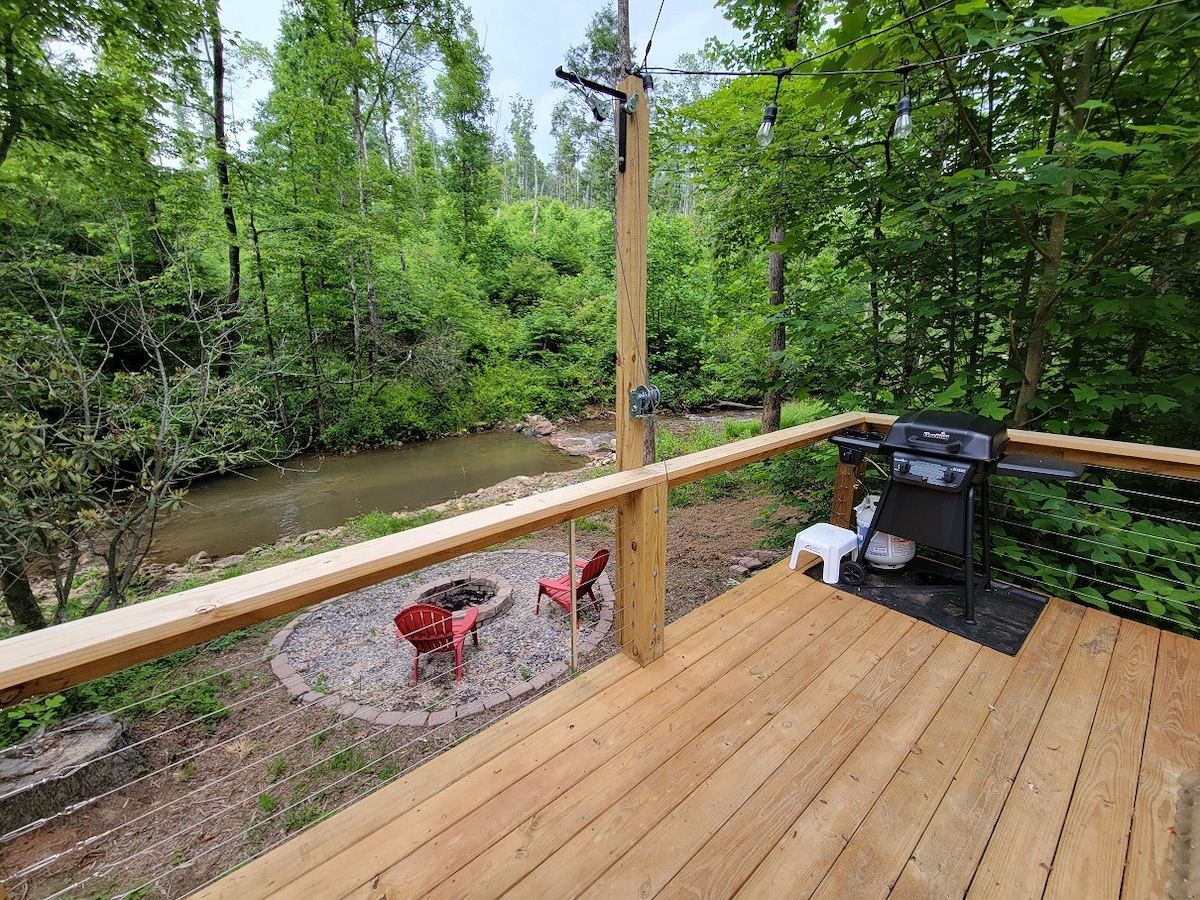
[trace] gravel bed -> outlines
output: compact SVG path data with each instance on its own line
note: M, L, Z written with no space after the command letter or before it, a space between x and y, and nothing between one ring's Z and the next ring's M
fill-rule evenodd
M570 663L570 618L560 606L543 598L539 616L534 614L538 579L564 575L567 562L566 554L515 550L469 555L327 601L298 621L281 649L290 664L313 690L387 711L435 711L470 703L513 688L559 662ZM419 684L412 685L413 646L397 637L393 619L414 588L430 581L473 574L497 574L512 583L513 601L509 611L478 626L479 648L469 638L464 642L463 680L455 682L453 653L422 655ZM600 618L589 601L580 604L580 640L597 627Z

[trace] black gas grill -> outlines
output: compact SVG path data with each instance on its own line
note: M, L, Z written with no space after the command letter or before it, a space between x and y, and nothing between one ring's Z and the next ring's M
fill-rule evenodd
M989 477L994 475L1043 480L1073 480L1081 477L1083 466L1056 459L1004 452L1009 440L1004 423L974 414L939 410L913 411L897 419L886 435L875 431L849 429L829 439L838 446L841 462L857 467L868 452L890 457L889 475L862 547L867 547L876 531L893 534L964 557L966 623L975 624L974 593L974 552L976 495L980 501L983 588L990 586ZM852 585L861 584L865 574L863 551L858 562L843 566L843 580Z

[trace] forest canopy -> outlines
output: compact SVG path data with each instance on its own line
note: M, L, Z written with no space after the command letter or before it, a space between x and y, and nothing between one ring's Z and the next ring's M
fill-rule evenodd
M8 606L20 608L29 565L50 564L59 587L58 619L75 614L69 594L77 561L102 533L108 581L91 610L121 604L161 511L177 504L188 479L309 449L342 450L416 440L536 413L557 417L614 401L613 137L576 94L565 91L553 114L551 158L539 159L530 100L511 100L500 131L488 57L460 0L295 0L285 5L277 45L261 48L227 33L216 0L85 0L0 9L5 64L0 79L0 439L6 450L0 556ZM676 66L653 66L648 332L651 373L668 406L685 411L718 400L761 402L812 394L834 409L893 411L928 405L972 409L1021 427L1196 447L1198 441L1200 22L1185 2L1062 6L992 0L911 4L848 0L831 5L721 0L741 39L707 44ZM613 8L602 7L562 60L581 76L611 84L622 72ZM228 73L254 67L267 71L271 89L249 122L229 120ZM768 147L754 140L769 103L776 115ZM911 109L912 134L895 129L898 100Z

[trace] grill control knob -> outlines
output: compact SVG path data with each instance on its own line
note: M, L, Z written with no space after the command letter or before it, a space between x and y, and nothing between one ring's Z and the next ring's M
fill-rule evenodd
M910 470L910 463L906 460L898 460L896 463L896 471L900 474L907 474Z
M948 468L945 468L942 473L942 481L946 483L952 483L955 479L955 475L954 471Z

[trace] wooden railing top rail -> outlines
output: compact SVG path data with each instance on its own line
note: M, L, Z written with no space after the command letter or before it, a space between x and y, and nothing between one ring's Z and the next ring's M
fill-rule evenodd
M0 706L12 705L25 698L53 692L351 591L619 504L632 495L658 485L676 486L823 441L846 427L865 424L889 426L895 417L855 412L732 443L635 470L613 474L392 535L13 638L0 642ZM1057 456L1096 465L1200 480L1200 452L1109 441L1012 431L1010 450Z
M628 496L664 481L674 486L821 441L846 426L863 423L862 413L841 415L634 470L609 475L314 556L12 638L0 642L0 706L12 705L28 697L51 693L306 606L616 505Z

